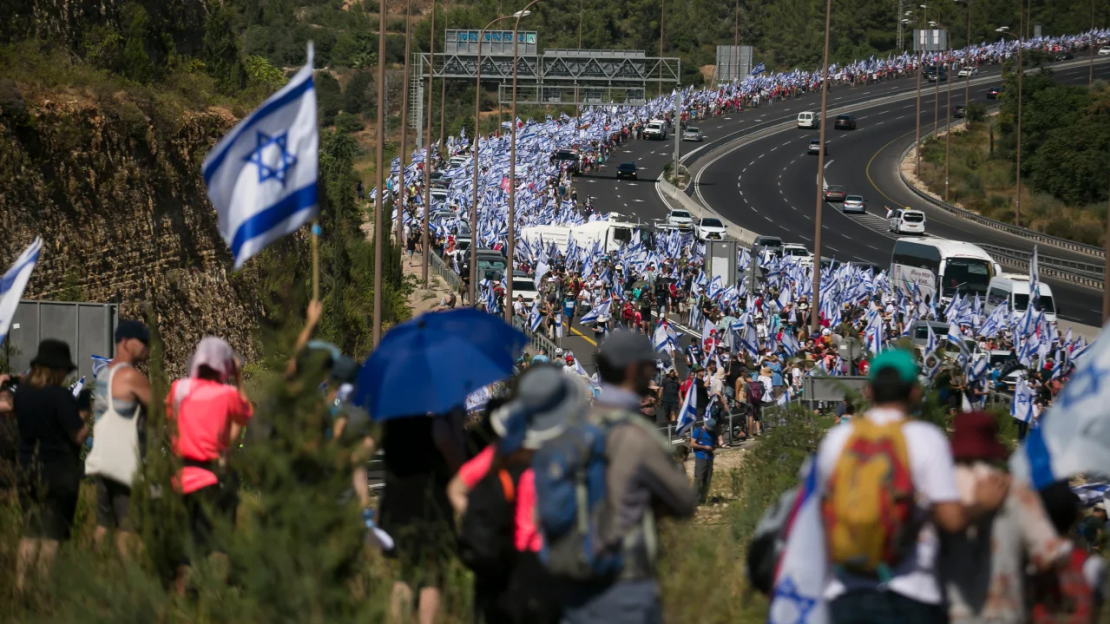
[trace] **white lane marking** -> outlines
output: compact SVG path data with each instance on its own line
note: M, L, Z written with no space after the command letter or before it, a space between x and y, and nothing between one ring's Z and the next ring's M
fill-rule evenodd
M867 247L877 251L879 251L879 249L871 245L866 245Z
M834 159L830 159L824 164L824 168L826 169L832 164L833 160Z
M764 217L767 221L772 222L774 221L769 217L765 215Z
M813 218L808 215L804 215L802 216L808 220L813 220L811 219Z
M746 167L742 169L742 173L746 173L747 167Z
M739 192L742 197L744 194L742 190L739 191Z
M776 150L778 146L771 148L770 152L771 150L772 152Z
M840 250L830 245L826 245L827 248L835 252L839 252Z
M912 104L910 104L901 108L905 109L912 108L916 106L916 103Z
M799 235L802 239L807 241L812 242L812 239L803 235Z

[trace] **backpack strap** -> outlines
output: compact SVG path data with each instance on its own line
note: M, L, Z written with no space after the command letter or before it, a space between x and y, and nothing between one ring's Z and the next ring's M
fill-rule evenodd
M515 498L515 487L512 476L504 469L500 469L498 472L498 477L501 483L503 493L506 501L510 502L514 502Z

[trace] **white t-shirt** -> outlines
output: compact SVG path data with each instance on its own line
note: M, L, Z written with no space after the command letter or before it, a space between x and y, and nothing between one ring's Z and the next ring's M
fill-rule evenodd
M525 305L523 301L516 301L513 303L514 313L519 316L523 314L525 310Z
M914 555L892 568L893 578L882 588L875 579L831 576L825 591L825 599L832 600L850 591L884 588L916 601L929 604L942 604L943 596L936 574L935 564L939 548L939 539L931 519L931 508L935 503L960 502L960 497L956 485L954 465L949 443L942 431L933 424L906 419L903 428L911 474L918 501L919 517L930 517L923 523ZM851 424L842 424L831 429L820 444L817 457L818 482L824 488L851 433ZM903 417L897 410L873 409L865 413L865 417L880 425Z

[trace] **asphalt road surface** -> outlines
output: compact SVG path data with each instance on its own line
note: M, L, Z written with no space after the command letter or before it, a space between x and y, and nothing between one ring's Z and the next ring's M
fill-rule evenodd
M915 103L912 99L866 109L857 115L858 129L854 131L825 130L829 145L824 174L828 184L843 185L849 194L863 195L868 201L868 215L844 215L839 204L825 203L822 218L822 256L888 265L894 242L899 236L888 231L883 206L909 206L926 212L929 235L1031 251L1033 243L1023 238L954 216L920 199L900 182L897 159L915 141ZM806 155L806 147L817 132L798 129L769 135L751 142L709 164L700 177L697 191L704 201L729 220L762 234L776 235L788 242L800 242L813 249L817 157ZM1101 322L1101 291L1048 279L1065 320L1096 326ZM932 130L934 119L934 92L922 88L922 134ZM1082 67L1057 71L1057 80L1067 83L1085 83L1089 69ZM1040 251L1043 255L1094 262L1089 256L1041 244ZM972 101L991 102L984 97L991 84L971 88ZM964 89L955 82L952 91L952 105L964 104ZM941 85L940 123L943 128L948 95ZM1110 77L1110 65L1096 65L1096 77Z

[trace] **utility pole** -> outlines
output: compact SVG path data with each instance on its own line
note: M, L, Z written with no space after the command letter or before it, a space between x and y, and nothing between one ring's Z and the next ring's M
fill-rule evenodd
M1089 54L1089 82L1088 80L1089 87L1093 82L1093 72L1094 50L1094 39L1093 34L1095 26L1095 2L1092 0L1091 5L1091 34L1088 40Z
M734 47L733 47L735 56L734 65L734 82L738 82L741 78L739 74L739 58L740 54L739 43L739 32L738 28L740 5L739 0L737 0L735 8L734 23Z
M675 93L674 142L673 162L672 167L675 185L677 188L679 181L679 162L680 142L682 130L681 129L681 107L682 99L681 86L680 83Z
M918 54L918 69L916 79L916 111L915 134L915 174L919 179L921 174L920 168L921 152L921 79L923 70L924 54L924 47L920 41L915 41L915 47L919 47ZM920 5L922 11L921 22L921 31L923 31L925 23L926 5Z
M1103 304L1103 324L1105 325L1110 318L1110 289L1105 288L1105 284L1110 284L1110 253L1106 254L1107 260L1104 266L1104 281ZM1110 201L1108 201L1107 226L1106 236L1104 240L1104 250L1110 251Z
M433 80L435 67L434 56L435 24L436 0L432 0L432 7L429 49L429 70L427 94L426 129L426 143L424 167L424 187L425 195L423 217L423 238L421 243L422 255L422 281L427 289L429 282L429 261L430 247L429 216L431 204L430 192L431 188L430 176L432 167L432 146L433 142L431 137L432 121Z
M897 21L896 49L900 51L904 51L904 26L905 0L898 0Z
M948 76L946 114L946 131L945 154L945 201L947 202L949 198L949 160L950 156L951 126L952 113L951 108L952 82L952 77ZM949 70L952 64L950 57L945 61ZM965 120L966 118L966 103L965 105Z
M817 167L815 223L813 275L813 300L811 306L811 317L810 322L811 332L819 331L821 252L822 214L825 200L823 192L823 178L826 150L825 145L826 127L825 118L827 109L828 74L830 40L831 0L826 0L826 15L824 48L822 72L821 103L821 114L819 128L819 150Z
M582 30L584 14L584 0L580 0L579 22L578 29L578 49L581 50L582 48Z
M376 200L374 236L375 250L374 258L373 315L372 336L375 348L380 344L383 306L382 297L382 273L383 243L385 239L382 232L385 192L383 173L384 168L389 166L384 160L383 146L385 141L384 121L387 114L385 104L386 22L386 0L379 0L379 33L377 115L376 126L377 139L375 148L376 164Z

